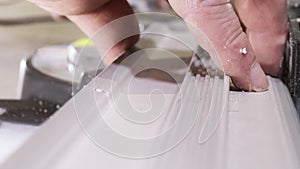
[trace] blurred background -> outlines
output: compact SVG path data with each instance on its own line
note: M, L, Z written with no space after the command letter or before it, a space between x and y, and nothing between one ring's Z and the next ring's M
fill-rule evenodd
M71 22L63 21L54 22L51 18L51 15L38 7L26 1L12 0L0 0L0 76L0 99L17 98L17 89L19 68L19 64L22 58L26 58L33 54L35 50L41 47L49 45L58 44L69 43L78 38L83 36L82 32L73 24Z

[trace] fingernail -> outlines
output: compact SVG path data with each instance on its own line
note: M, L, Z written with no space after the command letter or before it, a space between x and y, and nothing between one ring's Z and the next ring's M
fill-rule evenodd
M252 67L250 71L251 85L251 89L257 92L267 91L269 85L265 74L262 69L258 63L255 63Z

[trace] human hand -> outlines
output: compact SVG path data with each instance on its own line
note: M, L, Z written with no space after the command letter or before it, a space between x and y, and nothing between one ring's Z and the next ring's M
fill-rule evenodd
M202 47L208 51L217 64L226 74L230 75L236 86L242 89L250 91L262 91L266 90L268 86L268 82L264 72L274 76L278 75L280 67L281 56L283 55L284 45L286 40L287 28L286 0L235 0L234 3L239 16L235 13L231 3L227 0L169 0L172 7L188 24L192 33L193 33ZM80 27L88 36L92 36L97 30L106 24L116 19L133 13L129 4L124 0L88 0L84 1L80 0L28 0L37 4L46 10L66 16ZM109 53L107 63L111 63L122 51L131 46L138 40L138 36L133 36L122 41L112 48ZM243 32L240 22L241 20L247 29L246 33ZM116 29L115 33L119 33Z
M268 83L264 72L271 75L276 76L279 74L280 64L284 49L287 33L287 23L286 0L235 0L234 2L239 18L235 12L232 5L229 0L169 0L172 7L190 26L191 30L197 39L200 45L207 50L218 65L226 74L230 75L233 81L237 87L250 91L263 91L267 89ZM244 33L241 24L240 19L246 27L246 33Z
M112 21L127 15L133 14L133 10L126 0L84 0L86 1L78 0L27 0L36 4L42 8L52 13L55 13L59 15L65 16L77 25L84 33L90 37L94 36L97 31ZM111 30L101 37L101 41L105 40L105 42L95 43L100 48L104 48L110 51L105 50L103 54L103 60L105 64L110 64L121 54L128 48L134 45L138 41L139 37L137 36L133 36L119 42L111 48L110 43L111 45L115 41L119 41L118 37L122 35L122 31L124 30L124 27L111 27L110 26ZM132 20L131 24L130 29L139 29L137 22ZM100 46L100 43L101 43L105 46ZM107 42L110 41L111 43Z

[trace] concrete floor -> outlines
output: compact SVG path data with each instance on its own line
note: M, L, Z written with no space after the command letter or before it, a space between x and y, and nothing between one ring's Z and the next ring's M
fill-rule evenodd
M39 23L24 25L20 25L8 26L0 25L0 83L0 99L17 98L17 91L19 64L21 59L28 57L37 49L44 46L56 44L68 43L78 38L83 36L82 32L73 24L69 22L50 22L46 23ZM0 20L16 19L21 18L36 16L49 16L49 14L41 9L30 3L23 0L22 2L10 5L0 6Z

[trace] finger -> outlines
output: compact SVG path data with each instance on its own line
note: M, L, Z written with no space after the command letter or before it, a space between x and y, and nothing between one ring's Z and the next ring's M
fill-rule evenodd
M248 39L246 34L242 30L239 20L228 0L213 0L209 1L201 0L168 0L174 9L190 26L193 33L201 46L208 51L217 64L224 72L230 76L237 86L243 89L253 91L262 91L266 90L268 86L268 82L264 73L260 66L256 61L256 57ZM241 52L241 49L245 49L247 52Z
M109 2L110 0L64 0L27 0L34 3L38 5L42 8L46 9L48 11L61 15L76 15L85 13L90 12Z
M170 5L167 0L156 0L158 5L161 9L169 9L170 7Z
M126 0L90 0L86 1L78 0L58 0L54 1L50 0L30 0L34 2L37 2L39 6L53 12L63 15L67 17L79 26L79 28L95 41L95 44L99 50L101 56L106 64L110 64L122 53L128 48L132 46L138 39L138 35L130 37L124 37L123 32L138 32L138 25L134 17L131 17L131 20L127 19L128 22L123 25L111 26L104 32L100 35L96 32L100 30L104 27L108 25L114 25L110 23L118 19L128 15L133 14L133 10L127 2Z
M247 28L247 33L251 44L254 50L257 57L258 61L266 73L276 76L279 74L281 58L283 55L288 28L287 24L288 20L287 19L286 0L235 0L235 4L239 15L242 21Z

